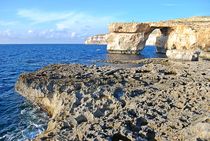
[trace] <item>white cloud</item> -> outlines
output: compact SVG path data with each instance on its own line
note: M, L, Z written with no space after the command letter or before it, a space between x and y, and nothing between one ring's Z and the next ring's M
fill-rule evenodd
M46 12L38 10L24 9L20 9L19 11L18 9L17 15L19 16L27 19L30 20L35 23L40 23L49 22L62 20L70 17L75 14L73 13L75 12Z
M30 30L21 31L21 32L8 29L9 30L1 30L0 33L0 42L3 43L71 43L82 42L82 40L75 35L77 35L76 32L71 32L63 30L48 29L46 30L34 30L28 29Z
M6 36L11 36L12 35L10 30L6 30L5 33Z
M81 30L81 28L86 29L95 27L93 28L95 28L103 26L107 26L106 25L114 20L112 17L98 17L86 14L80 13L78 14L72 15L72 16L64 20L60 21L56 24L57 28L62 30L63 29L68 29L72 27L76 28L76 29L80 28Z
M13 43L15 39L18 43L20 42L24 43L27 42L44 43L51 43L55 42L60 43L81 43L89 36L101 33L106 33L108 28L107 26L109 23L114 21L114 17L104 16L97 16L82 12L76 12L72 11L64 12L50 12L37 10L25 9L21 9L17 11L18 18L24 18L26 21L19 22L18 27L21 27L20 30L13 29L13 27L11 31L4 31L5 28L0 31L0 43L5 38L8 42L10 39ZM3 24L7 24L0 21L0 25ZM8 26L11 27L13 26Z
M113 19L115 18L108 16L104 16L100 17L91 15L86 13L78 12L77 13L72 11L66 12L49 12L37 10L25 9L20 9L22 10L18 10L17 15L18 15L23 18L25 18L30 21L31 21L32 24L38 24L42 23L43 24L49 22L51 22L51 26L53 23L55 27L59 30L69 29L82 30L89 30L91 27L94 31L94 29L101 28L107 28L107 24L115 20Z
M86 13L80 12L69 11L67 12L49 12L37 10L27 9L20 9L22 10L18 10L17 15L21 17L31 21L33 24L37 24L49 22L53 22L56 23L56 27L61 30L64 29L73 27L77 27L80 28L80 26L93 27L95 26L96 27L103 25L105 25L114 20L113 17L108 16L104 16L100 17L91 15Z
M8 21L0 20L0 26L12 26L17 24L17 21Z
M71 38L74 38L76 36L76 32L72 32L71 34Z
M30 29L29 31L28 29L28 34L32 34L33 32L34 31Z

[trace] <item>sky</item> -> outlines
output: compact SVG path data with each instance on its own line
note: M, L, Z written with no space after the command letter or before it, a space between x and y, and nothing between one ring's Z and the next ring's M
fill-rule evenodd
M156 21L195 16L210 16L210 0L0 0L0 44L31 44L35 43L39 44L46 43L83 43L86 38L96 34L107 33L109 23L116 22L139 22Z

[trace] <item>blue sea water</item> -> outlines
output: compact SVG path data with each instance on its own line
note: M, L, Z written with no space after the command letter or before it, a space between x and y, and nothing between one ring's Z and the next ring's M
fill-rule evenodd
M31 139L45 130L47 126L48 118L47 114L40 109L40 108L33 105L24 98L15 92L14 87L19 75L24 72L31 72L50 64L65 63L78 63L90 65L90 64L103 65L103 63L100 63L96 60L119 59L137 59L157 57L162 57L155 53L155 47L150 46L145 48L139 55L113 55L107 54L106 47L105 45L99 45L69 44L46 44L40 45L34 44L28 45L0 45L0 141L13 141Z

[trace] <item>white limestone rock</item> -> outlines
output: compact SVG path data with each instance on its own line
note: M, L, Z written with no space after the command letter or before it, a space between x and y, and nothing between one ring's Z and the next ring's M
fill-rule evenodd
M190 61L197 61L199 57L200 52L199 51L195 51L181 50L167 50L166 52L166 56L171 59L181 60Z
M107 40L109 44L107 46L107 50L111 53L120 53L133 54L137 54L140 49L141 51L144 47L145 43L145 38L144 34L140 33L131 33L133 34L127 33L110 33L108 36Z

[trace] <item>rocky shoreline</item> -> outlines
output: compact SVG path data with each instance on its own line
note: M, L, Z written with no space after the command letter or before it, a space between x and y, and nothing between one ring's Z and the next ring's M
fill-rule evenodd
M32 73L22 74L16 84L16 91L34 103L46 110L51 117L46 131L42 134L38 136L35 140L111 140L115 141L120 139L125 141L158 140L162 141L169 140L210 140L210 109L209 105L210 95L210 67L208 61L186 62L179 62L166 59L145 59L141 67L129 68L124 68L109 66L98 67L96 66L89 66L74 64L66 65L68 64L51 65Z

